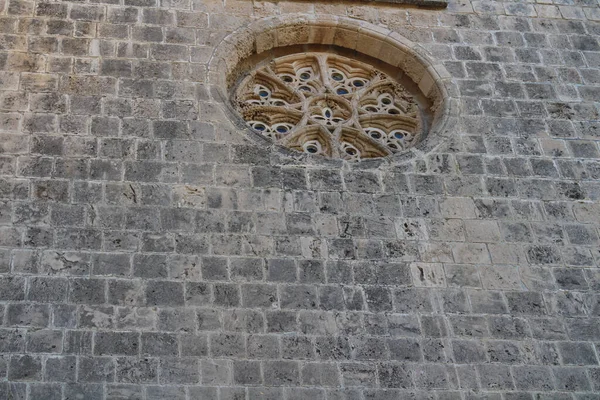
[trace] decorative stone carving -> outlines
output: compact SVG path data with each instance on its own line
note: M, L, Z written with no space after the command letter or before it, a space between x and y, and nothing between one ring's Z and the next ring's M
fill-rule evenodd
M235 87L232 95L234 105L252 129L282 145L303 152L353 161L368 158L383 157L406 149L419 142L424 126L422 112L414 98L399 82L368 64L335 54L312 52L279 57L253 70Z

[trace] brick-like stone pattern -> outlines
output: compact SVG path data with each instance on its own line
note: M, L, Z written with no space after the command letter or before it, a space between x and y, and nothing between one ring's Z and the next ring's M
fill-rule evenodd
M1 0L0 29L0 399L39 400L196 399L379 400L395 399L584 400L600 399L600 180L600 3L596 0L450 1L446 9L423 10L379 3L228 0L125 0L55 1ZM258 18L296 12L344 15L384 26L420 44L445 66L458 84L461 106L460 124L444 147L402 165L360 169L288 161L246 139L211 99L206 83L207 65L216 45L230 32Z

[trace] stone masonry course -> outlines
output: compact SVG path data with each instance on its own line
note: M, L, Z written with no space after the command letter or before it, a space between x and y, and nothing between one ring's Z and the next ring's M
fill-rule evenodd
M596 400L600 399L600 6L599 0L447 0L401 1L123 0L0 0L0 400ZM334 44L318 51L374 46L390 37L413 51L400 55L382 45L381 57L431 60L426 72L444 81L453 122L409 154L378 163L302 158L251 138L214 82L232 74L224 49L286 47L308 36L301 23L293 36L280 27L293 21L324 21L321 34ZM356 32L379 34L381 42L351 44ZM267 27L281 36L252 31L254 24ZM419 87L434 91L438 87L424 79Z

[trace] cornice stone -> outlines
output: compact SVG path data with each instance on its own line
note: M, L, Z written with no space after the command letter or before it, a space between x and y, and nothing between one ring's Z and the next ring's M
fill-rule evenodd
M448 6L448 0L354 0L355 2L362 3L383 3L387 4L410 5L419 7L430 8L444 8ZM316 0L313 2L327 2L331 0ZM298 0L303 1L305 0Z
M422 7L428 7L445 8L448 4L448 0L360 0L360 2L369 3L371 2L376 3L388 3L395 4L412 5Z

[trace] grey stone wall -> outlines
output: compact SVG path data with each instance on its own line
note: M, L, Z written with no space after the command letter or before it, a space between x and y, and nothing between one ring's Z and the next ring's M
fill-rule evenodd
M227 0L124 0L56 1L0 0L0 399L60 400L173 399L247 399L382 400L393 399L584 400L600 399L600 257L598 231L600 224L600 104L600 5L597 0L493 1L452 0L446 10L424 10L376 3ZM260 17L300 12L342 15L385 26L420 44L449 70L460 91L461 120L442 149L402 164L363 169L288 161L246 139L213 100L206 84L208 59L224 35Z

